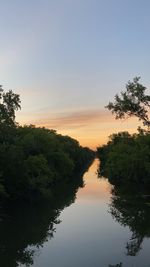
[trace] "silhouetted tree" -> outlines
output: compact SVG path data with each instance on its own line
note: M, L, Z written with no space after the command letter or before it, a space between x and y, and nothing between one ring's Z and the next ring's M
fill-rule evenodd
M11 126L15 124L15 111L19 109L21 109L20 103L21 103L19 95L12 92L12 90L9 90L9 91L5 93L0 84L0 125L3 124L8 125L6 126Z
M120 96L116 93L114 104L113 102L109 102L109 104L105 107L112 111L113 115L114 113L117 119L121 119L127 117L135 116L144 123L142 124L149 127L150 127L150 120L148 116L148 110L150 107L150 95L145 95L146 87L139 83L139 81L140 77L135 77L132 82L129 81L126 85L126 91L124 92L122 91Z

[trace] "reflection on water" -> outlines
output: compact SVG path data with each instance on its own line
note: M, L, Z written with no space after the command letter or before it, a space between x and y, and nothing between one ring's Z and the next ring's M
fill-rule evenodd
M150 241L150 199L142 193L137 194L138 190L134 193L130 193L130 189L112 187L106 179L98 179L97 175L98 161L97 159L83 176L77 176L65 186L61 185L55 190L55 194L52 199L41 203L23 207L18 205L17 209L12 206L7 207L7 211L1 208L0 217L0 266L5 267L21 267L25 266L40 267L84 267L82 266L91 267L150 267L150 259L149 255Z
M140 193L138 189L133 191L132 188L127 187L123 188L115 186L113 190L112 191L112 201L110 207L110 211L112 215L112 217L118 221L121 225L130 227L131 234L132 233L129 241L127 242L126 247L126 251L127 255L134 256L136 256L139 252L142 247L142 243L144 239L145 238L149 238L150 236L150 197L149 195L145 195L145 191L141 192Z
M25 266L32 266L34 262L34 258L35 254L39 252L45 242L50 241L53 237L56 230L56 225L60 223L59 216L61 211L66 207L70 205L75 201L76 193L79 187L83 187L82 175L77 175L79 176L73 178L73 181L68 183L64 185L60 185L61 189L60 188L56 188L53 198L44 200L40 203L34 203L34 205L27 205L17 204L17 207L11 206L1 209L0 228L0 266L5 267L14 267L19 266L22 264Z

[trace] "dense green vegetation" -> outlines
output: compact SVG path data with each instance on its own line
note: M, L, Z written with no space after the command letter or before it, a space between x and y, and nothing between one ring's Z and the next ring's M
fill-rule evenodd
M108 144L98 148L98 155L100 159L101 163L99 172L100 176L108 177L111 183L115 184L133 182L144 184L148 184L150 181L150 133L142 133L131 135L127 132L119 132L121 133L111 135Z
M62 179L65 183L73 175L75 171L81 168L94 157L94 152L87 148L81 147L77 141L69 137L58 134L53 130L42 128L37 128L31 125L22 127L15 122L15 111L20 108L20 97L11 91L4 93L2 87L0 87L0 198L9 198L14 199L18 198L31 200L36 198L36 196L43 195L50 195L54 186Z
M145 94L146 88L139 83L139 78L135 78L133 82L129 82L126 86L126 91L121 93L121 96L116 95L114 103L110 102L107 108L113 112L116 116L116 119L134 116L138 117L143 123L147 128L144 130L138 127L138 133L131 135L127 132L121 132L117 134L113 134L111 135L107 144L97 149L98 156L101 162L101 166L98 175L108 177L110 181L114 184L133 182L134 183L146 184L148 185L150 181L150 133L149 129L150 125L150 121L148 115L150 104L150 96Z

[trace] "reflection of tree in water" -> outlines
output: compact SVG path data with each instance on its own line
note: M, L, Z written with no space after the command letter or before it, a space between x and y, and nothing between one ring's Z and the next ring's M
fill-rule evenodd
M116 219L120 224L124 226L128 226L131 231L132 231L132 235L130 241L128 242L127 243L126 247L127 251L127 255L134 256L140 251L143 240L146 237L150 237L150 206L149 204L150 200L149 196L145 195L141 192L140 193L138 188L133 191L139 192L138 195L133 192L131 192L131 185L130 187L130 191L129 188L122 188L119 186L115 186L112 190L112 202L110 206L110 212L112 215L112 217Z
M7 267L15 267L21 264L26 264L24 265L29 266L33 264L33 259L36 252L39 252L39 248L43 246L44 242L45 242L52 238L56 230L56 224L60 224L59 216L61 211L66 207L70 205L74 202L76 197L76 193L79 187L83 187L82 173L74 178L70 182L63 184L59 184L59 188L56 188L55 192L52 198L48 200L43 201L39 204L29 205L24 206L21 204L14 207L7 207L7 213L5 208L5 212L3 212L4 209L1 210L0 215L0 266Z

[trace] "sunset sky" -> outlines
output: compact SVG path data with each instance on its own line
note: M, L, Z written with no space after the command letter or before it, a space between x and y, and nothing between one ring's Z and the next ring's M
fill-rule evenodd
M22 103L22 110L17 113L17 121L21 124L33 124L55 129L60 133L76 138L82 145L89 146L93 148L107 141L107 136L114 132L128 130L133 133L138 125L136 120L129 120L124 122L116 121L110 113L104 107L111 100L113 100L114 95L124 89L126 82L136 76L141 76L141 82L149 88L150 82L150 77L149 73L150 67L150 0L28 0L24 1L16 0L0 0L1 21L0 26L0 82L6 90L11 89L15 92L20 94Z

